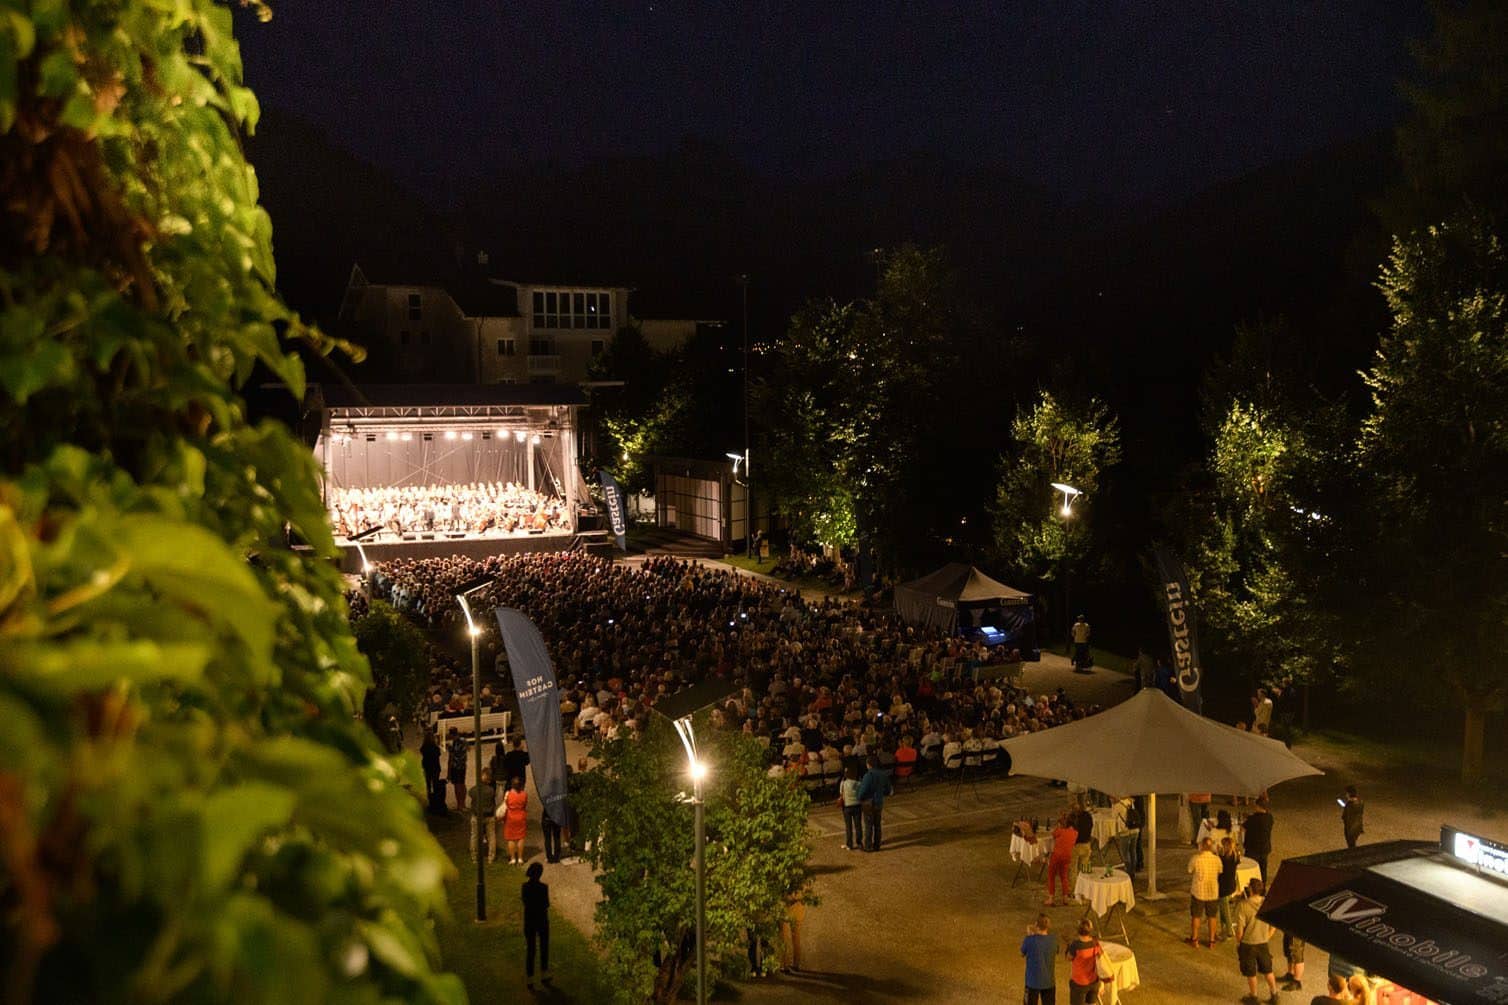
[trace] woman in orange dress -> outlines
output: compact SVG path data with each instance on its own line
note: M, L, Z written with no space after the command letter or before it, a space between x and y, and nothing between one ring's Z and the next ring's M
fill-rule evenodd
M515 777L512 781L510 789L506 792L503 804L504 822L504 831L503 838L507 845L510 864L524 864L523 847L527 824L527 809L528 801L523 778Z

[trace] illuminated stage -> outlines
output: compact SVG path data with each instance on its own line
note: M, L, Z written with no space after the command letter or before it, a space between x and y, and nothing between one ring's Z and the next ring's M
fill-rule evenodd
M317 385L310 388L307 414L320 416L315 452L324 470L324 498L343 551L343 569L353 572L361 568L360 548L370 561L462 555L475 558L523 552L567 550L602 533L584 528L580 504L589 498L581 483L577 453L577 414L585 399L577 388L557 385Z

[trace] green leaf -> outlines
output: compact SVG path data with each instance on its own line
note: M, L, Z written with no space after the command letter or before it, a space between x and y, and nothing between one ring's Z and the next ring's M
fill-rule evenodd
M203 836L203 881L209 889L220 889L229 885L247 851L263 836L269 832L286 826L292 816L297 799L288 789L266 784L250 783L215 792L205 799L205 818L208 823Z
M139 683L168 679L187 681L200 677L211 655L210 647L190 644L163 644L149 641L107 642L82 640L63 642L13 642L0 651L0 667L15 676L29 678L34 682L65 693L96 690L124 681Z
M276 606L267 598L245 562L230 552L225 543L203 528L145 515L124 517L118 528L118 548L130 561L132 571L147 581L155 591L208 619L229 626L247 646L255 663L268 659L271 650Z

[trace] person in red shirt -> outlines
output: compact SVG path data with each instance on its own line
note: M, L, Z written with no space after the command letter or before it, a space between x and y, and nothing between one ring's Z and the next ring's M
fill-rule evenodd
M1087 918L1080 921L1077 938L1067 946L1066 953L1070 961L1070 1005L1080 1005L1096 1002L1100 982L1096 960L1103 952L1101 945L1093 933L1092 923Z
M1058 823L1052 832L1053 848L1047 865L1047 898L1044 902L1044 906L1058 906L1060 902L1054 898L1054 881L1057 880L1063 895L1062 903L1066 903L1072 894L1068 884L1069 867L1073 857L1074 847L1078 839L1078 831L1071 823L1068 817L1065 813L1059 818Z

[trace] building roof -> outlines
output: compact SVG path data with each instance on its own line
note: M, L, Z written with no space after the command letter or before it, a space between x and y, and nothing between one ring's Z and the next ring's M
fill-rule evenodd
M504 406L586 405L586 399L581 389L573 385L553 384L498 385L494 384L379 384L363 385L315 384L310 386L309 393L316 407L339 408L345 407Z

